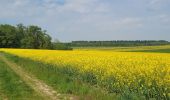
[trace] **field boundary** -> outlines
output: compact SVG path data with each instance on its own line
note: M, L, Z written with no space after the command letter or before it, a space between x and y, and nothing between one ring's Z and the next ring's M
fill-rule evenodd
M59 93L57 93L54 89L43 82L32 75L29 74L19 66L15 63L10 61L1 53L0 52L0 57L2 60L3 61L18 75L19 75L22 80L26 82L27 86L28 85L41 96L45 98L43 99L54 100L58 100L62 99L66 98L64 99L69 98L64 95L66 97L64 97ZM72 99L71 96L70 99Z

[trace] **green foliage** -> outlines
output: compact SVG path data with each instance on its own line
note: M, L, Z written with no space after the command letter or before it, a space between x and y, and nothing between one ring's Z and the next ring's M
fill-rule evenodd
M73 47L113 47L111 46L116 47L123 47L138 46L150 46L161 45L165 45L170 44L168 41L162 40L157 40L159 41L153 40L138 40L134 41L122 40L119 40L115 41L73 41L70 43L69 44Z
M23 24L19 24L16 26L9 25L5 24L6 25L0 25L0 47L3 48L23 48L46 49L50 49L52 48L51 37L45 32L47 31L43 31L40 27L36 26L34 26L32 25L27 27L22 25Z
M17 35L17 31L15 27L10 25L0 25L0 47L8 47L6 48L13 47L19 47L20 40L19 39Z
M12 71L4 62L0 61L0 100L2 99L3 100L7 99L12 100L25 100L29 98L29 99L36 100L42 100L42 99L38 94L34 92L34 90L27 85L26 84L26 83L21 80L20 77L15 74L16 73Z
M136 50L126 51L129 52L148 52L161 53L170 53L170 49L157 49L153 50Z
M67 45L69 44L61 43L55 43L54 41L53 45L53 49L62 50L72 50L71 46Z

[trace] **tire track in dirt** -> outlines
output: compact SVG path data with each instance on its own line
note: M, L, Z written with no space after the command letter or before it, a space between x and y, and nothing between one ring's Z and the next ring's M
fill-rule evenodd
M0 57L14 72L21 77L22 80L26 82L26 84L27 84L35 91L46 100L59 100L63 99L68 100L75 100L73 99L75 98L71 97L64 95L61 94L56 92L54 89L43 82L32 75L29 74L25 71L19 66L17 64L10 61L1 53L0 52Z
M0 100L8 100L7 96L2 93L0 93Z

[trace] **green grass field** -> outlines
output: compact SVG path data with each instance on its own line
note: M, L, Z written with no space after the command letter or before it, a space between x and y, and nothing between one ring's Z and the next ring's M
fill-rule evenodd
M24 100L30 98L28 99L35 100L40 100L44 99L42 98L34 91L24 82L20 79L20 77L15 74L16 73L12 71L5 63L0 60L0 100Z
M87 51L92 50L107 51L116 51L131 52L147 52L162 53L170 53L170 45L167 45L163 46L143 46L129 47L84 47L74 48L74 50L83 50Z

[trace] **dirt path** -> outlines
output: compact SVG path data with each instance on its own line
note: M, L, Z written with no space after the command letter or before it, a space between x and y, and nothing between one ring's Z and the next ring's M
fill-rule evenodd
M0 93L0 100L8 100L7 96L3 95L5 94Z
M35 77L34 76L29 74L25 71L19 66L15 63L11 62L1 53L0 52L0 57L13 71L20 76L23 81L24 81L33 89L46 100L58 100L65 99L69 100L74 98L68 97L62 97L64 96L58 93L49 86L47 85L43 82L39 80Z

